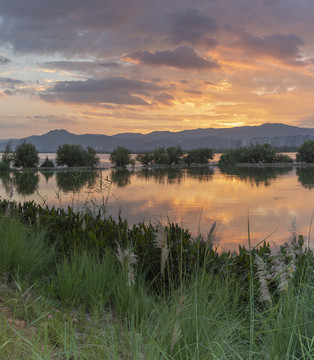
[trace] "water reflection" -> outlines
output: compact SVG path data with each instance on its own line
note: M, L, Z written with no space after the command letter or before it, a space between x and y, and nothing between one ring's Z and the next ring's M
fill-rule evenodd
M179 168L151 168L143 169L135 173L138 179L142 179L146 181L153 180L158 184L181 184L182 180L190 178L200 179L198 180L203 181L210 181L214 172L213 168L205 167L196 167L194 168L185 169Z
M298 177L298 182L300 182L303 187L310 190L313 188L314 188L314 169L312 168L297 168L296 173Z
M57 187L61 190L65 192L77 192L81 190L85 185L89 190L95 187L98 176L97 171L56 171L56 179Z
M237 250L238 244L247 244L247 227L248 215L250 220L250 239L254 245L266 237L276 228L281 228L269 240L278 243L286 241L289 235L289 228L294 220L301 229L299 233L308 234L313 210L314 194L311 190L314 185L314 169L268 168L237 168L226 170L207 168L156 168L136 170L115 170L107 169L91 171L57 170L49 171L40 169L37 173L25 172L0 173L0 197L20 201L34 200L41 204L40 195L48 206L59 206L65 208L69 205L80 211L87 204L98 206L105 203L109 214L116 218L119 214L131 224L141 221L175 221L196 236L200 232L205 236L212 223L217 220L219 224L216 241L220 243L220 247Z
M45 177L46 181L47 183L51 177L52 178L54 174L54 171L50 170L42 170L40 171L43 176Z
M131 171L127 169L121 169L117 170L112 170L110 176L110 178L113 184L115 184L119 187L124 187L130 184L131 184L131 178L134 173L133 169L132 171Z
M273 180L280 176L287 174L292 171L291 167L276 168L264 167L259 168L255 167L231 167L225 168L221 167L220 170L222 174L229 175L225 178L230 180L230 175L235 175L238 179L250 184L252 186L257 186L261 185L266 187L270 186Z
M13 184L11 177L9 172L5 171L6 172L0 172L0 178L4 188L6 194L9 195L12 190Z
M38 191L39 180L39 176L37 172L35 173L31 171L25 171L21 172L17 172L13 173L13 177L12 181L16 192L22 196L31 195Z

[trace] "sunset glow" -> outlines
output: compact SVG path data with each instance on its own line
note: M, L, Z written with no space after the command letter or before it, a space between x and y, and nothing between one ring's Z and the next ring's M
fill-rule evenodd
M58 127L76 133L100 133L110 135L123 132L139 132L146 133L156 130L180 131L186 129L259 125L266 122L277 122L306 127L313 127L314 113L313 103L314 47L313 21L314 3L305 0L284 2L263 0L186 1L114 0L70 1L58 0L52 5L41 0L13 0L0 3L0 138L21 137L44 133Z

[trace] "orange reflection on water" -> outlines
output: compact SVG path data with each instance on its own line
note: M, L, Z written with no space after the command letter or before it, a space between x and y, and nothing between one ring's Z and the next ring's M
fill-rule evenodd
M68 180L59 174L48 177L40 173L37 194L19 194L15 191L14 200L21 201L34 199L39 202L44 201L50 206L65 206L70 205L79 210L85 205L93 206L105 203L109 214L117 217L119 213L131 223L142 221L173 221L190 230L194 237L199 233L206 236L213 221L220 223L215 237L220 249L237 250L238 245L248 245L248 222L250 229L250 237L253 246L267 237L267 241L279 244L288 240L293 223L296 222L298 232L306 236L308 235L313 208L314 190L312 192L311 181L314 185L314 173L291 169L275 169L238 170L225 172L215 169L166 169L140 170L119 172L109 169L96 172L90 177L70 176ZM0 190L0 197L9 197L3 184ZM71 191L68 182L75 182L75 191Z

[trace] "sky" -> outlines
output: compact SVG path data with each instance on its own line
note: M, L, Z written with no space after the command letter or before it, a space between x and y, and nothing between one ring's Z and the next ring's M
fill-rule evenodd
M157 130L178 131L199 128L220 128L278 122L303 127L314 127L314 0L308 0L62 0L12 0L0 2L0 139L40 135L54 129L64 129L77 134L93 133L110 135L126 132L148 133Z

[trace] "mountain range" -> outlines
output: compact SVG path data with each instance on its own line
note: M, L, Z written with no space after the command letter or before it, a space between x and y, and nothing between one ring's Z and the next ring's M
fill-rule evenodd
M54 130L42 135L34 135L24 138L19 139L4 139L0 140L0 151L3 151L9 140L11 141L13 149L19 144L24 141L32 144L41 152L56 152L58 146L65 144L79 144L85 147L90 146L100 152L110 152L118 146L123 146L129 149L133 152L151 150L161 146L167 147L180 145L184 149L188 150L201 147L210 147L214 149L220 149L233 147L235 143L243 145L248 145L253 138L269 138L305 135L314 136L314 128L304 128L277 123L267 123L259 126L248 126L228 128L213 128L186 130L177 132L165 131L155 131L147 134L135 133L122 133L110 136L98 134L91 134L77 135L69 132L63 129L59 130Z

